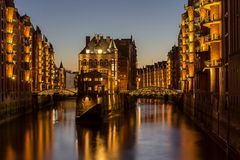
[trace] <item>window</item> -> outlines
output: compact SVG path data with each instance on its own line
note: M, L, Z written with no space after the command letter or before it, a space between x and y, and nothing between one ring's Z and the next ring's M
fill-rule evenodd
M92 66L90 67L94 66L94 62L91 58L89 61L89 66Z
M105 66L107 67L109 64L108 65L108 60L106 59L105 58L104 65Z
M87 60L85 59L80 63L84 66L88 65L87 64Z
M104 66L104 62L101 58L100 62L100 66Z

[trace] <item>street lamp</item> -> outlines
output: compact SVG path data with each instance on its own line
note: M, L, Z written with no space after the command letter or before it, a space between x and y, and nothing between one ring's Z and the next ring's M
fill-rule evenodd
M10 78L12 78L12 80L16 80L16 75L14 75Z

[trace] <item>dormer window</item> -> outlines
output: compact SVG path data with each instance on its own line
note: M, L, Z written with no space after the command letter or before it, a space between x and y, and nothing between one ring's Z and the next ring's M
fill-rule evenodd
M90 50L88 49L86 49L86 53L89 54L90 52Z

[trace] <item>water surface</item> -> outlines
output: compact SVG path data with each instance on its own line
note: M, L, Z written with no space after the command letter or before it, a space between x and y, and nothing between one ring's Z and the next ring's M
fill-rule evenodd
M175 160L224 160L225 156L224 152L206 136L199 131L190 120L184 117L177 109L177 107L170 104L164 104L158 100L139 100L137 106L129 113L122 115L116 115L100 126L83 126L75 124L75 114L76 100L66 100L46 110L40 111L39 113L22 117L0 125L0 159L5 160L19 159L34 160L70 160L74 159L93 160L120 160Z

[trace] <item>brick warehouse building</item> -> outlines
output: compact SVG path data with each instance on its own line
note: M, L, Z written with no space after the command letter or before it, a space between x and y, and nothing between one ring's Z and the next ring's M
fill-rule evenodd
M54 57L54 49L51 43L47 40L46 36L43 36L39 27L34 27L29 16L25 15L21 16L16 8L13 0L0 0L1 33L0 50L1 48L0 63L0 121L12 116L27 112L32 106L32 93L42 91L45 89L49 89L54 87L55 70Z
M89 36L86 37L86 45L84 49L80 52L79 57L79 73L83 72L85 73L94 72L96 71L102 75L102 79L101 85L96 85L95 87L91 87L91 91L92 90L98 91L103 85L106 88L104 89L114 93L117 90L123 91L127 90L131 90L136 88L136 58L137 56L135 43L132 39L117 39L115 40L109 37L104 37L101 35L95 35L91 40ZM95 81L91 79L90 81Z

